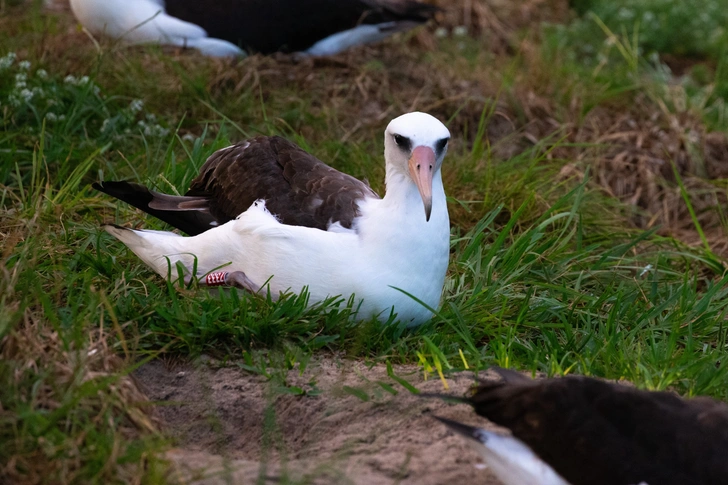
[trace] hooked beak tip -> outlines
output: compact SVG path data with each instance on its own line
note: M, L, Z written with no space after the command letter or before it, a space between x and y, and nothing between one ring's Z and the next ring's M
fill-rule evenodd
M420 146L415 148L409 161L409 167L410 173L421 195L425 211L426 221L429 222L432 210L432 186L433 168L435 164L435 154L430 147Z

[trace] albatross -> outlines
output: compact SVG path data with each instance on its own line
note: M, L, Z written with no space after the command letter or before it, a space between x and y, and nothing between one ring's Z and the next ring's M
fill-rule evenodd
M221 57L240 56L252 51L267 54L279 51L303 53L318 56L333 55L354 46L379 41L397 32L408 30L431 20L439 8L412 0L221 0L210 2L193 0L70 0L72 11L80 23L93 34L106 35L131 43L155 43L194 48L209 56Z
M437 418L457 433L465 436L474 443L497 476L507 485L702 485L728 483L728 405L706 397L683 399L670 392L651 392L587 377L577 376L539 380L532 380L514 371L494 368L502 380L482 382L468 398L449 398L472 405L477 414L511 431L512 436L502 435L443 418Z
M291 142L276 136L260 136L220 150L207 160L184 197L161 194L136 183L110 181L93 184L95 188L128 203L191 235L185 238L173 232L134 230L106 224L105 229L122 242L162 277L174 278L180 264L187 280L196 279L202 284L234 286L255 293L268 292L275 297L282 293L308 291L310 305L340 295L347 299L354 295L358 304L357 319L377 318L386 321L394 311L399 321L415 326L429 319L439 304L449 259L449 219L441 169L451 135L445 125L429 114L412 111L391 121L384 132L384 146L386 194L381 199L366 183L334 169Z

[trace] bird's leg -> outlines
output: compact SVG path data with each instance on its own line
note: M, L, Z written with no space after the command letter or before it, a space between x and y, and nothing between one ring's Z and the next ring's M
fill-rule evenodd
M245 273L241 271L233 271L231 272L213 272L206 275L204 279L204 284L208 286L227 286L234 287L245 290L253 294L259 294L262 288L249 279Z
M254 294L256 294L260 291L261 287L250 280L244 272L240 271L235 271L228 273L224 283L228 286L232 286L241 289L246 290Z

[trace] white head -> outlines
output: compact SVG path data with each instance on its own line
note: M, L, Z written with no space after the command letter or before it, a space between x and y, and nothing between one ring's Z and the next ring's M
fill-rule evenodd
M391 121L385 131L385 159L387 163L387 172L392 171L400 173L413 182L417 187L423 200L426 218L429 222L432 205L432 184L433 176L439 172L447 149L450 133L444 124L429 114L418 112L411 112L398 117Z

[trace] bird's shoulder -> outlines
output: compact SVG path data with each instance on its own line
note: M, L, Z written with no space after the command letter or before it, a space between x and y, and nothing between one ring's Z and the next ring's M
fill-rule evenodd
M231 219L248 209L255 200L265 200L267 209L285 224L300 225L325 229L331 224L338 222L348 229L358 214L358 201L366 197L374 198L378 197L366 183L333 168L287 139L277 136L259 136L214 152L202 166L199 174L193 181L187 194L191 196L204 196L210 198L210 210L219 219Z

